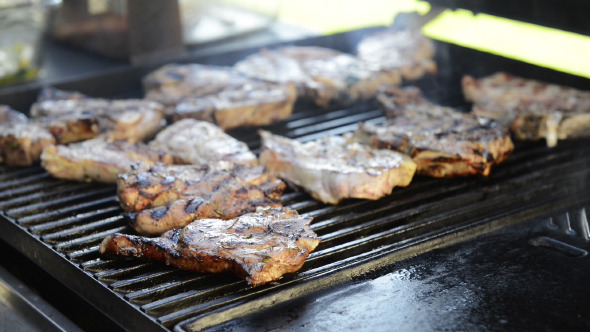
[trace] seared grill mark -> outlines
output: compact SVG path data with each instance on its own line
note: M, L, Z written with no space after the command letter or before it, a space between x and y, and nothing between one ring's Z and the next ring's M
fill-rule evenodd
M125 211L139 211L131 224L140 234L160 234L172 228L182 227L196 219L205 218L233 218L247 212L254 212L258 206L281 207L280 198L286 186L283 182L265 172L264 167L258 166L235 165L230 169L217 169L208 167L185 165L155 166L145 171L135 171L118 176L118 194L121 205ZM163 206L154 210L149 208Z
M236 194L240 195L244 195L247 194L248 190L249 189L243 188L238 188L240 189L236 190Z
M232 220L205 219L194 222L181 229L170 230L157 239L116 233L105 238L99 248L99 254L107 256L134 257L156 261L190 271L217 273L232 273L247 280L253 286L262 285L279 279L286 273L291 273L299 270L308 256L321 241L309 226L312 218L302 218L294 210L265 208Z
M355 133L355 139L376 148L387 148L409 154L418 165L418 173L435 177L449 177L481 174L485 176L489 174L492 165L502 162L510 155L514 147L506 129L494 121L479 121L475 116L446 107L435 105L424 99L420 90L413 87L402 89L384 86L378 94L379 105L389 119L386 124L379 126L361 123Z
M159 220L163 217L165 216L168 211L168 208L164 206L165 207L158 207L151 210L150 213L151 217L155 220ZM137 215L136 213L135 216Z
M187 213L192 213L196 212L199 207L200 207L202 203L203 205L204 199L200 197L196 197L187 201L187 204L184 210Z

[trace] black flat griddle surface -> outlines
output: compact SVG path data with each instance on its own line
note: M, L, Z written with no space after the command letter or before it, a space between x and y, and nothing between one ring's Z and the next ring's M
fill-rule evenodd
M261 330L318 331L330 330L339 331L365 330L370 331L430 331L434 330L467 331L581 331L590 329L588 310L590 306L590 288L577 286L585 284L590 273L590 264L587 252L559 247L571 243L587 247L583 234L576 234L558 226L549 218L537 218L527 222L484 235L449 247L429 252L396 264L390 268L372 273L373 279L354 280L330 290L224 324L223 329L235 331ZM565 218L565 214L556 214L557 218ZM544 242L560 245L538 245Z
M246 282L230 275L194 274L153 263L100 258L96 249L104 237L114 232L133 232L123 219L113 185L77 183L54 179L38 166L20 169L0 167L0 239L96 309L101 314L128 330L276 329L451 330L485 330L522 329L561 330L561 326L588 330L588 291L583 281L590 277L588 269L589 229L586 211L590 203L590 143L586 140L562 142L555 148L547 148L543 142L517 143L515 153L504 163L493 169L490 178L435 179L417 176L408 188L396 188L392 195L377 201L351 200L329 207L311 199L307 194L291 189L284 194L283 204L313 218L312 228L323 240L300 271L270 285L250 289ZM414 82L435 102L468 110L458 85L463 74L486 75L501 70L527 77L590 89L588 80L437 42L438 74ZM302 101L288 120L264 128L272 132L304 141L352 131L359 121L380 122L383 117L372 101L323 110ZM98 97L141 97L140 78L157 66L146 66L116 71L60 84L58 88L76 90ZM342 34L299 41L295 45L319 45L351 52L360 38L372 30L360 30ZM25 110L34 100L39 89L33 88L0 97L0 102ZM253 49L185 61L229 65L257 50ZM244 141L256 152L260 144L256 129L238 129L229 133Z

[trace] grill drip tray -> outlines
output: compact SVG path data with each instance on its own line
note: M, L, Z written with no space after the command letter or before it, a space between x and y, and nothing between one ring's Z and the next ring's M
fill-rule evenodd
M93 310L127 330L182 331L240 327L302 329L387 329L394 326L404 330L435 329L435 318L451 330L524 328L516 317L535 321L531 327L556 327L557 321L570 328L590 328L581 311L588 307L588 289L583 281L590 277L587 266L589 229L585 211L590 205L590 146L587 141L568 141L550 149L541 143L517 144L514 154L487 178L434 179L417 176L408 188L396 188L391 195L378 201L350 200L336 206L323 205L301 192L288 190L283 197L284 205L314 219L311 227L323 240L299 271L269 285L253 288L234 276L190 273L147 262L107 259L98 256L98 246L104 237L115 232L133 232L122 216L114 186L53 180L40 166L18 169L0 167L0 240L54 278L59 289L51 297L71 292ZM416 83L437 103L465 106L458 86L462 74L480 75L502 70L565 83L581 83L546 71L546 77L538 68L444 44L437 44L437 61L441 72ZM385 119L372 102L324 110L299 102L291 118L263 129L302 141L349 132L361 121L377 123ZM142 67L62 84L58 87L105 97L141 95L140 77L153 68ZM299 41L296 45L320 45L349 52L366 30ZM196 62L231 65L256 49L204 59L189 59ZM229 133L247 144L255 152L261 144L255 130L236 130ZM16 97L30 96L31 103L37 91L23 91ZM470 63L485 63L485 73L478 67L469 67ZM114 94L95 90L104 85Z

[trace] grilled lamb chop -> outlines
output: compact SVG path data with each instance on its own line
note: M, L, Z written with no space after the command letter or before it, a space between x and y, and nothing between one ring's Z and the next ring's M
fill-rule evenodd
M80 93L51 89L43 91L37 101L31 108L31 113L34 118L46 117L67 116L71 118L82 118L86 115L92 114L97 118L99 130L103 138L113 141L120 140L125 140L131 143L139 142L155 134L162 126L164 115L163 106L157 102L136 99L116 100L111 100L87 97Z
M224 170L201 166L183 165L165 166L157 165L145 171L135 171L120 175L118 181L118 194L121 205L125 211L140 211L130 214L132 227L139 233L147 235L158 235L174 228L181 228L196 219L213 218L229 219L237 217L242 214L255 211L258 206L282 207L280 199L286 185L275 177L268 174L262 166L235 165L230 169Z
M229 67L209 66L194 64L170 64L162 67L146 76L143 81L147 99L153 100L166 105L168 114L176 121L185 118L191 118L211 122L226 130L238 127L267 125L285 119L291 115L296 96L295 85L264 82L246 77Z
M53 145L46 147L41 155L41 165L54 177L68 180L83 181L93 181L109 183L116 183L117 175L128 171L135 166L146 167L159 162L171 164L173 159L171 155L161 150L139 143L134 145L125 141L108 142L98 137L87 141L65 145Z
M92 112L81 111L81 112L64 113L51 116L47 116L39 118L35 118L34 121L39 123L46 127L55 138L58 144L64 144L86 140L96 137L99 133L99 126L96 114Z
M373 70L368 64L351 55L327 48L290 46L272 50L264 49L236 63L235 68L244 74L271 82L286 83L293 83L297 86L298 94L312 100L320 107L326 107L334 102L343 105L373 97L378 86L385 84L399 84L401 79L399 73L392 71Z
M274 184L281 184L280 188L269 183L265 184L267 188L254 186L237 180L232 180L211 192L196 196L190 196L176 200L164 206L143 210L129 215L131 219L130 225L139 233L146 235L159 235L171 229L183 227L195 220L208 218L231 219L250 212L254 212L259 206L282 207L280 196L285 187L283 183L278 180ZM278 196L278 199L273 199L269 196Z
M517 77L504 73L497 73L490 76L478 79L466 75L461 82L466 99L473 102L473 113L479 116L496 120L510 128L516 138L520 140L534 140L545 139L549 147L556 146L559 139L590 137L590 91L583 91L568 87Z
M39 118L32 121L22 113L13 110L6 106L0 106L0 162L6 161L6 164L13 166L28 166L40 160L40 156L45 146L57 143L64 143L91 138L95 136L97 132L96 120L93 116L75 117L71 117L67 114L63 115Z
M410 157L393 151L372 149L366 146L354 143L347 143L345 137L329 136L319 141L302 143L264 131L259 131L262 138L262 150L260 156L260 161L268 170L284 180L302 187L315 198L325 203L336 204L340 201L347 198L359 198L375 200L389 194L395 186L407 186L411 181L417 166Z
M285 188L284 183L268 173L264 167L237 164L226 168L217 168L204 165L157 165L141 170L133 170L129 172L120 174L117 181L119 201L123 209L128 212L135 212L154 207L163 206L178 199L191 196L202 196L219 190L223 187L232 183L263 188L267 190L270 199L279 201L282 193Z
M9 166L29 166L39 161L41 153L45 147L55 144L55 139L47 129L41 124L29 122L23 123L4 123L0 124L0 163L2 162Z
M461 112L454 109L433 104L424 99L419 89L412 87L403 89L383 87L378 96L378 101L389 119L385 125L360 124L355 134L356 140L376 148L388 148L410 155L418 165L417 173L434 177L451 177L481 174L485 176L489 175L492 166L505 160L511 153L514 147L507 130L501 125L493 121L479 119L471 114Z
M151 260L174 266L181 269L198 272L221 273L232 273L247 280L250 285L257 286L278 280L286 273L293 273L300 269L308 256L321 241L309 226L311 219L299 216L296 211L287 209L261 208L256 212L243 215L235 219L226 220L214 219L204 219L195 221L181 229L170 230L158 238L152 238L116 233L105 238L99 248L99 254L106 256L132 257Z
M415 80L421 78L427 73L435 73L437 70L437 66L433 59L435 52L434 43L423 35L419 30L384 29L380 31L369 34L362 39L357 46L357 54L360 59L369 63L379 69L388 71L393 70L399 71L404 79L409 80Z
M150 144L152 146L170 152L174 157L176 163L192 164L199 165L208 165L214 167L221 165L242 164L257 164L256 156L250 151L245 143L239 141L225 133L222 129L211 123L192 119L184 119L170 125L160 132Z

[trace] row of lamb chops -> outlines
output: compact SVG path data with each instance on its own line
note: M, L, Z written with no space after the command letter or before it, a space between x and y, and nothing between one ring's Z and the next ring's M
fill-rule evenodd
M473 175L487 176L493 166L507 159L514 148L508 128L520 139L546 138L551 146L559 139L581 136L579 126L572 130L571 119L588 112L588 93L501 74L478 80L467 76L463 82L464 93L474 104L474 113L467 113L430 103L416 87L399 88L400 83L436 72L433 43L414 31L383 30L359 42L357 57L326 48L289 46L273 50L262 50L231 67L206 66L197 64L170 64L144 77L145 100L111 100L92 98L79 93L45 89L31 109L31 120L6 107L0 109L0 160L10 166L26 166L38 161L53 176L67 180L116 183L119 201L132 227L140 235L114 234L104 239L99 249L101 255L146 258L196 272L234 273L255 286L278 280L283 274L297 271L321 240L310 228L311 219L281 205L281 195L286 188L285 181L304 190L321 202L332 204L351 198L376 200L391 193L395 186L409 186L415 174L436 177L451 177ZM262 147L258 158L241 142L223 132L231 128L267 125L290 117L297 98L310 100L320 107L349 104L356 101L375 98L388 120L382 124L360 123L355 132L304 143L261 130Z

